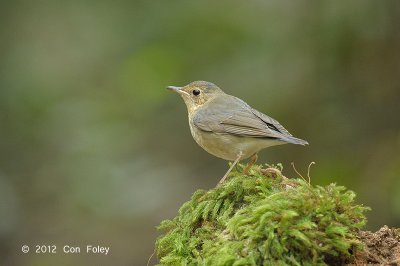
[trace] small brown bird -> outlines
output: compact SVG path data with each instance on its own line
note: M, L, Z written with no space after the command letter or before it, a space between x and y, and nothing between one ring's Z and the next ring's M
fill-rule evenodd
M250 168L257 160L257 153L261 150L267 147L289 143L303 145L308 145L307 141L293 137L278 121L254 109L242 100L236 97L224 93L219 87L212 83L204 81L195 81L183 87L170 86L166 88L173 91L181 95L187 107L189 120L190 129L193 137L198 144L209 153L217 157L234 162L220 181L221 184L229 174L235 165L241 160L252 157L250 162L245 171L246 174Z

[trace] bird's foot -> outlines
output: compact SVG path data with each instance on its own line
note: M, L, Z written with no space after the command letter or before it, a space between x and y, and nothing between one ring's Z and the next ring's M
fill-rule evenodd
M258 159L258 155L256 154L254 154L251 158L250 162L249 163L246 168L245 168L243 173L246 175L249 175L250 170L255 163L256 163Z

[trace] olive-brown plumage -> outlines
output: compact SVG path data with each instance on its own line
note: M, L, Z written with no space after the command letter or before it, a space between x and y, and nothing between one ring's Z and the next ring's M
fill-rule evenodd
M242 100L236 97L227 94L214 84L206 81L195 81L183 87L178 87L170 86L167 88L178 93L182 96L188 110L189 123L192 135L196 142L204 149L211 154L217 157L235 162L221 180L222 183L235 164L239 161L253 156L251 165L256 161L258 151L267 147L289 143L304 145L309 144L305 141L294 137L276 120L254 109Z

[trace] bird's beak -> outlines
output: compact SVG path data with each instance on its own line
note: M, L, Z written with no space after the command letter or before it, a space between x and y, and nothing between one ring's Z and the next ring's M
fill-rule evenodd
M172 86L168 86L167 89L175 92L179 92L177 93L181 92L182 88L183 87Z

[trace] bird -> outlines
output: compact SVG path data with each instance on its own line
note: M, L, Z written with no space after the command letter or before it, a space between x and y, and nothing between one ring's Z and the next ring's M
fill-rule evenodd
M216 85L210 82L204 81L194 81L182 87L174 86L168 86L167 89L179 94L183 99L187 107L190 131L197 144L210 154L228 161L233 161L229 169L221 179L219 184L223 183L234 167L239 161L251 158L248 166L244 169L244 173L248 174L251 166L255 164L258 158L258 152L268 147L290 143L291 144L308 145L307 141L292 136L278 121L267 115L253 108L241 99L226 93Z

